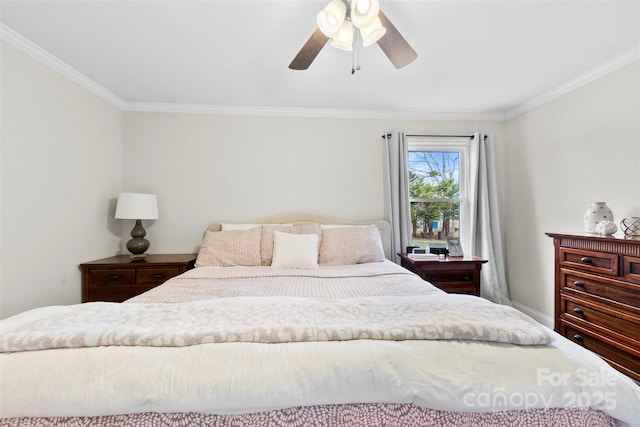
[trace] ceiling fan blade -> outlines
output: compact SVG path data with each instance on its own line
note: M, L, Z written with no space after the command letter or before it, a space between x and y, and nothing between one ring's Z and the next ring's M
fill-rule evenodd
M395 68L399 69L413 62L418 56L414 49L413 49L389 20L380 9L379 16L382 24L386 29L386 33L377 43L392 63Z
M297 70L307 70L311 64L329 39L319 28L317 28L293 60L289 66L290 69Z

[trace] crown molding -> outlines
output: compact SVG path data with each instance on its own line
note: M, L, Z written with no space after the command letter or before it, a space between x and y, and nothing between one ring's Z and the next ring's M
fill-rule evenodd
M0 38L26 54L32 57L85 89L110 103L118 108L122 109L125 103L122 99L79 72L75 69L38 46L23 36L13 30L4 24L0 23Z
M4 24L0 23L0 38L30 56L89 91L124 111L211 114L232 115L267 116L323 118L370 119L423 120L449 120L504 121L504 112L494 112L472 111L467 112L455 111L389 111L305 108L257 106L212 105L194 104L154 103L125 101L27 39Z
M211 105L133 102L125 101L27 39L4 24L0 23L0 38L35 59L123 111L213 114L232 115L267 116L323 118L370 119L454 121L505 121L531 110L630 63L640 59L640 45L635 48L580 76L550 91L525 102L505 112L433 110L429 111L417 110L395 111L331 109L255 106Z
M509 110L505 114L505 120L509 120L515 117L531 110L539 106L562 96L603 76L640 59L640 45L632 49L595 68L590 71L578 76L562 85L529 100Z
M191 104L157 103L125 102L122 110L136 112L194 113L228 115L257 116L300 117L315 118L375 119L380 120L386 119L405 120L441 120L445 121L460 120L495 121L504 121L504 113L499 113L476 111L463 112L459 111L391 111L369 110L332 109L310 108L281 107L242 106Z

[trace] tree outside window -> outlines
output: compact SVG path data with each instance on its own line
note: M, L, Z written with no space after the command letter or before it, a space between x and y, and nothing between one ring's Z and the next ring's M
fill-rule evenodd
M460 153L456 151L410 151L408 159L409 179L409 189L411 204L411 213L414 243L421 244L436 244L440 241L444 242L447 237L458 237L460 230Z

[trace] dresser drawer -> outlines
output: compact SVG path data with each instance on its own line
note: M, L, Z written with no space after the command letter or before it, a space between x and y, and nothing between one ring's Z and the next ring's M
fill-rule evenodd
M576 325L565 323L565 337L574 342L586 348L599 354L606 360L612 363L616 367L625 373L640 382L640 357L622 349L605 342L598 337L598 334Z
M99 286L110 285L133 284L135 283L135 270L129 269L95 269L90 271L90 280L93 285Z
M600 299L605 299L628 305L630 309L638 311L640 306L640 285L636 284L613 280L605 277L600 277L570 270L560 269L560 278L561 286L566 289L583 292Z
M137 269L136 274L136 284L159 284L164 282L170 278L180 274L180 269L177 267L173 267L169 268L143 268Z
M623 276L627 279L636 281L640 281L640 257L625 256L623 259Z
M605 329L621 335L623 340L630 338L637 341L635 343L629 340L630 343L640 348L640 318L626 315L620 315L611 310L606 307L598 307L587 302L582 303L580 300L571 300L563 297L561 302L563 309L563 316L573 318L574 321L583 322L584 325L592 329Z
M559 248L559 255L560 259L559 262L562 267L568 267L585 271L613 276L618 276L618 255L616 254L598 252L569 248Z

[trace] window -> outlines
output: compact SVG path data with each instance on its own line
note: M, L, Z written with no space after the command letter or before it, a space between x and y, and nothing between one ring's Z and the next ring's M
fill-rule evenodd
M469 145L469 138L408 137L409 147L408 160L409 190L413 231L413 243L419 246L445 247L447 237L460 237L465 227L464 208L466 204L467 187L466 183L467 177L466 169Z

